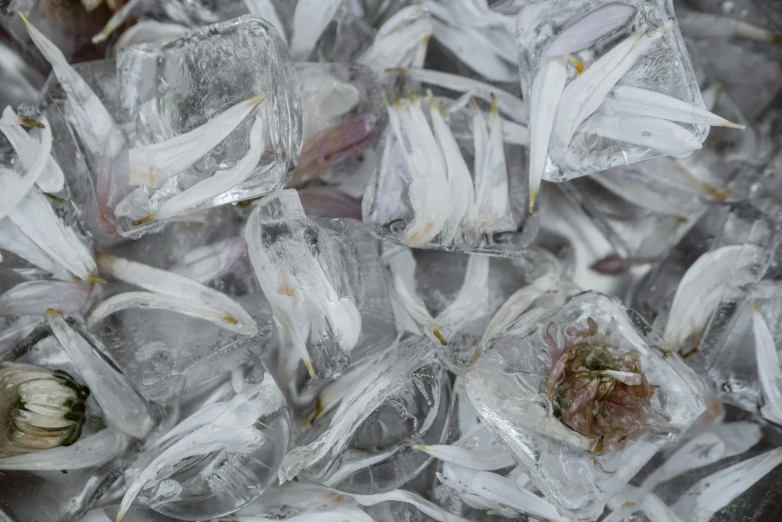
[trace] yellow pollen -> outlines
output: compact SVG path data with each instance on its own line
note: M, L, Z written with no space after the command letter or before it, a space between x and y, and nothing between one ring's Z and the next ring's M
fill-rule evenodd
M139 226L144 224L152 220L157 216L157 212L153 212L148 215L138 220L132 221L132 226Z

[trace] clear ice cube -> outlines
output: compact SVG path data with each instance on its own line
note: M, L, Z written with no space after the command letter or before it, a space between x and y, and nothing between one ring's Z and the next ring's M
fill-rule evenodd
M602 512L608 500L622 488L665 443L676 440L705 409L702 385L693 372L675 355L665 348L665 344L637 314L626 309L616 300L594 292L578 294L560 307L537 307L519 317L517 321L488 342L482 355L473 365L466 379L467 392L480 417L499 439L503 441L533 482L562 515L578 520L595 520ZM618 444L610 445L605 431L599 438L579 432L564 423L572 406L549 399L545 391L547 384L556 374L557 362L562 361L560 348L575 342L588 323L590 332L595 331L597 341L581 341L581 346L592 350L604 330L613 339L614 353L637 358L642 374L656 387L645 410L648 421L637 420L621 429L640 423L644 428L634 433L614 432L613 437L619 437ZM591 419L600 427L600 411L611 412L597 409L582 420ZM627 384L629 390L638 386Z
M158 42L128 47L120 51L117 66L122 107L135 124L135 147L157 144L182 136L211 122L239 104L251 100L257 105L226 138L211 150L199 151L203 156L181 172L161 172L163 186L141 184L117 206L118 228L121 234L136 237L146 230L160 226L154 214L170 199L193 189L196 184L214 176L225 176L254 150L251 145L251 129L257 120L262 127L260 160L238 185L170 213L176 215L259 196L281 188L289 177L297 161L301 145L301 110L294 72L284 44L276 30L264 20L253 16L245 16L230 21L199 29L169 42ZM131 164L131 180L136 171ZM137 183L149 183L141 179Z
M579 77L585 65L589 67L628 37L643 28L649 36L665 25L664 32L618 81L619 86L636 87L660 93L703 108L703 102L682 36L676 23L671 0L632 0L624 3L634 9L628 21L607 34L566 51L575 55L574 67L566 64L568 84ZM541 65L552 59L545 54L557 37L567 29L573 29L584 16L603 6L613 8L618 4L610 0L546 0L525 3L518 19L517 40L523 97L529 113L534 81L541 71ZM555 131L548 149L549 155L542 178L551 181L562 181L594 173L613 167L630 164L666 154L646 146L632 144L598 134L587 125L573 130L572 139L567 143L555 144ZM704 142L710 128L705 125L681 124L697 141ZM563 100L568 94L567 88Z

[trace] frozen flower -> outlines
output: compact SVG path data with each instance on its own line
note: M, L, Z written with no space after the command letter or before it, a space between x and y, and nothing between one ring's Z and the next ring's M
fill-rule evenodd
M27 364L4 362L0 364L0 450L0 457L21 455L73 444L80 436L81 428L85 421L86 401L90 393L88 388L78 383L66 372L59 370L52 371Z

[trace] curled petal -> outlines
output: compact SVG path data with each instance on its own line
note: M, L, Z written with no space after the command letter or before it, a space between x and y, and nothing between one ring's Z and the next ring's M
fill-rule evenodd
M142 399L133 389L125 378L111 365L80 335L69 326L57 311L50 309L46 314L47 321L55 336L94 395L109 425L124 433L137 438L144 438L153 426L153 422Z
M15 208L33 187L46 167L50 157L52 142L52 132L45 117L41 117L45 126L42 130L40 143L34 152L35 159L30 167L22 177L15 172L7 169L0 169L0 184L3 190L0 194L0 220L12 212ZM23 167L26 161L21 161Z
M22 283L17 285L0 296L0 315L37 315L44 316L48 308L55 308L69 315L79 315L86 304L89 293L89 289L83 285L61 281L40 280Z
M192 165L231 134L236 128L265 98L265 94L261 93L247 100L238 103L204 124L186 133L160 143L133 148L129 152L130 185L145 185L157 188L167 179L183 171Z
M602 37L612 33L627 23L636 11L632 6L618 2L609 2L598 6L570 25L557 35L545 52L543 56L563 56L571 53L575 53L593 44Z
M245 311L243 307L227 296L192 279L177 274L125 259L103 254L99 254L98 259L101 272L112 276L129 284L138 286L150 292L172 296L184 302L190 301L192 306L197 306L221 314L224 328L231 329L245 335L257 335L257 326L251 316Z
M129 439L124 435L107 428L93 435L79 439L73 445L56 447L42 451L10 457L0 458L0 470L7 471L49 471L74 470L97 467L109 462L118 457L127 449Z
M5 136L18 155L23 168L30 172L36 163L41 147L19 124L23 119L17 116L9 105L3 112L0 122L0 130ZM64 186L64 173L51 155L47 159L46 165L36 182L40 189L45 192L56 193L62 190Z
M756 352L757 365L762 394L765 403L761 411L764 416L777 423L782 424L782 367L780 363L779 355L770 330L763 316L754 303L752 321Z

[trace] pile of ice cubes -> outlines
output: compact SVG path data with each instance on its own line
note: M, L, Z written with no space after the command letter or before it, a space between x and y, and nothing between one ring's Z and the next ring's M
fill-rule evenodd
M135 522L208 521L383 522L618 521L689 522L773 521L782 515L782 10L772 0L267 0L9 0L0 9L0 522Z

